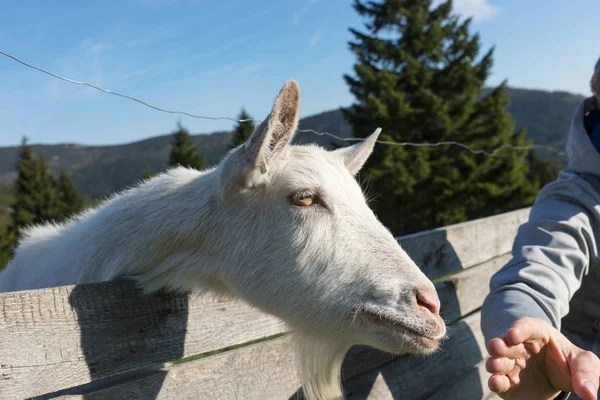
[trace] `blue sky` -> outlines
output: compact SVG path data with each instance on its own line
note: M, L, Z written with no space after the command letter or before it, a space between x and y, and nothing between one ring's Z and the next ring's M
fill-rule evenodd
M362 28L363 22L351 7L351 0L127 0L95 2L0 0L0 49L33 64L76 80L81 80L136 97L160 107L204 115L235 117L243 105L257 120L265 117L279 88L289 78L298 79L302 92L302 117L349 104L353 100L341 75L350 72L355 59L346 46L351 37L347 27ZM579 0L573 3L562 0L455 0L456 13L475 17L472 29L480 33L484 48L496 46L494 70L488 84L496 84L507 78L510 86L568 91L586 94L593 66L600 53L600 28L597 22L597 0ZM158 112L131 101L60 81L0 56L0 146L18 144L24 134L34 143L73 142L92 145L129 142L172 131L179 117ZM198 120L181 116L181 122L195 134L233 128L234 122Z

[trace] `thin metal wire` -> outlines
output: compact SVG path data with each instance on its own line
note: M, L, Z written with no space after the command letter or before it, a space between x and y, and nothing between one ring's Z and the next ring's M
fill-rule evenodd
M252 121L250 120L241 120L225 117L214 117L200 116L182 111L167 110L150 104L134 97L123 94L99 87L86 82L78 81L61 76L36 66L30 64L18 58L0 50L0 54L12 59L26 66L67 82L79 85L83 85L103 92L132 100L146 106L159 111L172 114L180 114L195 118L214 120L229 120L235 122L241 122Z
M86 86L103 92L131 100L150 108L165 113L186 115L191 118L213 120L228 120L234 122L254 122L259 123L263 121L248 119L238 119L226 117L213 117L197 115L182 111L170 110L155 106L134 97L102 88L86 82L73 80L48 71L42 68L35 66L1 50L1 54L25 66L41 72L61 80L74 84ZM566 152L557 150L549 146L542 145L516 146L509 144L505 144L497 148L490 152L480 149L475 149L463 143L456 141L443 141L431 143L395 142L378 140L377 143L385 145L397 146L428 147L436 147L448 145L458 146L465 149L474 154L479 154L494 158L501 150L510 149L521 151L535 149L542 149L564 155ZM313 133L320 136L328 136L341 141L362 141L362 138L344 138L328 132L319 132L312 129L296 129L300 132Z
M453 145L461 147L475 154L480 154L492 157L496 156L498 152L508 148L519 151L535 149L542 149L558 153L563 155L567 153L563 151L557 150L549 146L543 145L517 146L509 144L504 144L490 152L480 149L474 149L463 143L455 141L443 141L431 143L398 142L377 140L377 143L387 145L407 147L405 146L418 147L437 147L447 145ZM339 140L348 141L361 141L365 139L361 138L343 138L327 132L320 132L310 129L298 129L299 132L310 132L321 136L326 135Z

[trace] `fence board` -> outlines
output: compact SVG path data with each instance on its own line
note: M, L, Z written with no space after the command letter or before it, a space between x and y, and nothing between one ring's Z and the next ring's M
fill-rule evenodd
M184 357L214 350L281 333L284 329L283 323L275 317L259 312L242 302L213 300L207 297L168 296L141 296L130 281L54 288L41 290L6 293L0 295L0 398L14 399L24 395L31 396L52 392L140 368L156 365Z
M441 301L441 314L446 322L452 322L480 308L485 298L489 292L489 283L492 275L506 264L511 258L512 254L505 254L456 274L436 284L436 289Z
M511 212L454 225L443 228L422 232L400 238L398 242L430 279L434 280L510 252L519 226L528 220L530 208L526 208Z
M455 275L437 285L445 312L444 316L447 321L454 321L479 308L488 292L489 277L509 260L509 255L505 255ZM289 352L278 354L272 350L272 340L253 347L260 350L248 353L235 351L226 353L219 360L228 360L225 364L234 364L241 370L258 368L251 363L268 364L267 370L258 369L259 379L266 380L266 384L273 392L273 398L281 398L282 394L295 390L298 384L293 365L288 358ZM169 372L179 385L189 385L190 388L183 387L178 389L175 384L171 386L167 385L158 398L196 396L200 398L207 393L213 393L214 398L226 398L230 395L241 394L241 398L254 398L254 391L237 393L229 380L216 382L212 372L207 375L202 371L213 371L213 367L193 367L188 371L186 365L203 365L204 361L197 361L172 368ZM89 395L88 400L117 399L152 398L159 392L166 373L160 373L141 380L125 384ZM362 346L355 346L345 359L344 377L352 377L392 361L397 357ZM477 392L488 393L487 386L473 386L472 382L485 371L473 369L461 380L448 382L442 392L450 394L457 399L468 393ZM390 393L379 375L370 398L385 398ZM458 332L456 327L449 327L451 335L464 335L464 327ZM199 385L199 381L206 378L213 381L206 387ZM288 374L285 378L285 382L281 382L280 372ZM455 345L451 342L444 345L444 348ZM266 394L262 392L256 394L257 398ZM266 371L270 368L274 369L269 375ZM477 398L469 396L465 398Z
M16 398L23 395L34 396L88 383L141 368L156 366L168 361L237 345L284 332L286 327L278 319L260 312L241 302L165 295L142 297L131 282L113 282L89 285L71 286L0 294L0 371L1 377L0 398ZM518 227L528 216L529 208L513 212L399 238L399 242L432 279L467 268L509 251ZM446 321L453 320L476 308L486 294L487 285L481 284L502 262L497 259L460 273L439 286ZM479 276L477 285L470 282L474 274Z
M480 313L474 313L453 326L448 341L444 343L442 351L428 357L412 356L394 360L348 380L345 385L348 400L361 400L365 399L376 400L391 398L396 399L415 399L428 398L433 395L446 383L455 380L460 377L469 377L469 381L464 384L469 387L470 397L465 397L463 392L448 392L444 399L452 400L481 398L486 391L485 386L487 381L481 381L479 375L474 373L486 353L483 336L480 330Z
M92 400L130 400L144 398L160 400L167 399L262 399L294 399L300 390L288 337L278 338L172 367L165 372L83 396L72 396L67 399ZM375 400L403 398L417 399L433 394L435 390L454 378L462 376L470 380L462 379L456 388L469 388L468 392L474 394L487 392L478 373L478 366L485 351L479 327L479 314L475 313L453 327L452 337L444 344L444 351L428 357L410 356L398 357L383 365L373 367L368 363L362 363L357 353L350 353L345 362L349 365L359 365L352 372L345 370L345 387L348 399L361 400L366 399ZM477 397L464 397L465 390L449 390L454 396L443 398L451 400ZM390 360L390 355L375 351L374 357L383 360Z
M300 386L296 373L290 338L285 337L267 341L211 356L206 358L170 367L166 371L138 380L86 395L65 397L69 399L89 400L182 399L286 399L294 395Z
M74 296L67 286L43 291L46 295L53 293L52 301L38 292L15 292L11 302L9 294L1 295L4 318L12 323L7 325L8 330L0 331L0 356L7 362L2 364L3 378L10 388L0 391L1 398L7 389L7 399L17 394L39 395L101 379L135 369L244 342L250 339L284 332L284 326L277 320L242 303L201 298L193 299L165 296L142 299L130 283L84 285L75 302L80 304L77 309L60 302ZM509 256L505 255L454 275L436 285L440 296L443 317L447 321L454 321L478 308L489 291L489 277L508 260ZM385 356L381 359L366 356L373 351L367 347L362 355L369 360L360 361L375 366L391 359ZM358 364L348 369L364 367ZM26 304L28 311L21 312ZM361 357L357 350L355 358Z
M456 379L452 379L445 382L444 385L437 389L435 393L426 400L463 399L475 399L500 400L502 399L488 388L487 383L490 375L485 368L485 359L483 359L472 369L463 376ZM473 382L480 382L480 385L474 385Z

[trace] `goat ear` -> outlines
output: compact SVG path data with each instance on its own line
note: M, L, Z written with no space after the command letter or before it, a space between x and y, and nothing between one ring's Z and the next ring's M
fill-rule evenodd
M381 131L381 128L377 128L372 134L363 141L354 145L334 150L334 153L340 155L343 159L345 165L352 175L356 175L360 170L374 149L374 146Z
M267 118L258 126L244 145L242 150L244 157L244 163L250 174L251 183L257 183L270 167L285 151L292 139L298 127L300 94L299 86L295 80L288 80L278 94L271 111Z

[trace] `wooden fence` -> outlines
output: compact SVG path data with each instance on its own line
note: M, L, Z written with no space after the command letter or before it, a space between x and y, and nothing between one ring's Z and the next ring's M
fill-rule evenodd
M293 358L283 323L240 302L210 300L206 298L168 295L141 296L130 282L112 282L0 294L0 399L49 398L98 400L141 399L293 399L300 391ZM449 324L449 339L443 345L443 351L429 357L407 356L396 357L356 345L347 355L343 367L344 385L348 399L481 399L494 397L488 390L484 363L485 345L480 329L479 309L488 291L490 276L509 260L512 243L518 228L528 217L530 209L521 210L398 238L401 246L436 284L441 300L443 317Z

